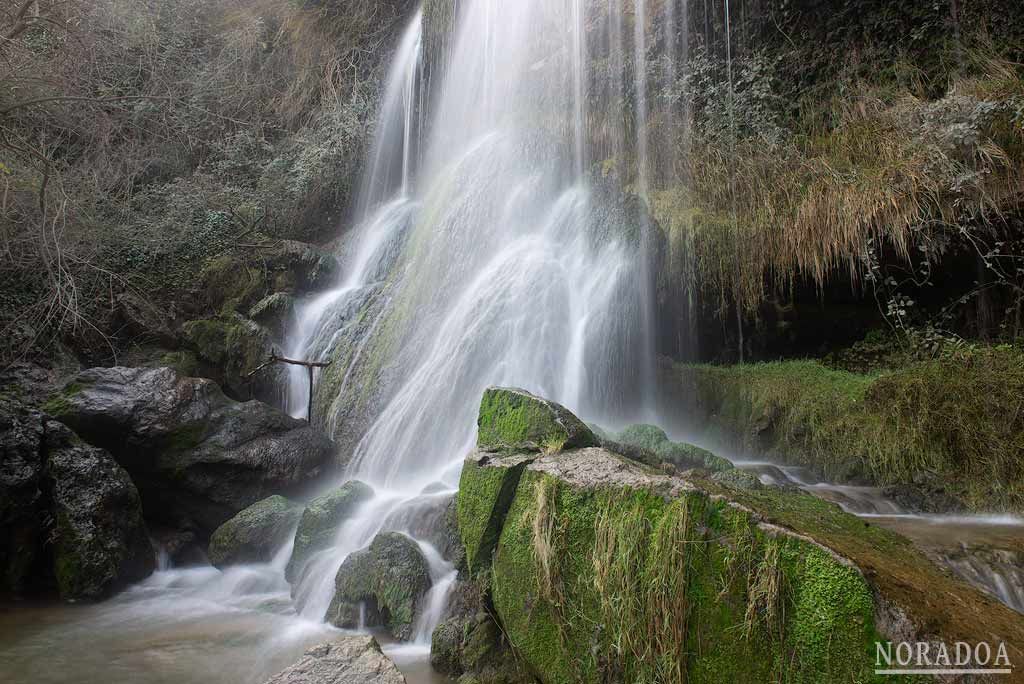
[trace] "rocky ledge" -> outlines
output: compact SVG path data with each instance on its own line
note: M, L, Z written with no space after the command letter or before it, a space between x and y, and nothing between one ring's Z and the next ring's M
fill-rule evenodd
M169 368L114 368L89 369L77 375L44 405L42 409L74 430L86 441L109 451L131 476L140 493L147 519L177 529L194 529L203 540L237 512L271 495L299 496L318 479L340 472L341 465L332 442L316 429L258 401L237 402L226 397L217 384L209 380L184 377Z
M617 681L756 682L774 681L875 682L875 643L881 641L1004 643L1013 662L1024 662L1024 618L939 569L903 537L842 512L838 507L806 494L746 485L744 480L693 469L680 476L671 469L655 468L604 447L493 450L493 444L516 444L530 431L517 424L514 434L503 435L504 426L490 418L503 390L490 390L480 417L485 442L465 462L458 499L458 520L473 583L483 589L509 642L533 676L546 684ZM564 416L548 402L536 402L526 413ZM452 641L447 634L434 633L436 642ZM522 392L507 400L524 401Z

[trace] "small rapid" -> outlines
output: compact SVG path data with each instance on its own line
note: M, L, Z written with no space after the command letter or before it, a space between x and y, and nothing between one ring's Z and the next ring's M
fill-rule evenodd
M882 488L876 487L835 484L823 481L805 468L778 464L770 461L737 458L731 461L737 467L757 475L765 485L795 487L838 505L847 512L893 530L909 539L934 562L946 568L965 582L991 595L1012 609L1024 614L1024 518L1006 514L927 514L908 511L887 497Z

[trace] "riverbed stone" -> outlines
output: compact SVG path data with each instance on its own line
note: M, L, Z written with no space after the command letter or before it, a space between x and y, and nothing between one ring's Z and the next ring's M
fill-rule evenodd
M406 640L412 636L412 628L421 608L422 601L431 586L429 567L417 543L405 535L397 532L382 532L375 537L368 548L349 555L338 571L335 582L335 594L327 614L328 621L341 628L359 627L361 607L365 610L366 626L384 626L395 638Z
M600 441L587 426L574 415L562 406L519 389L494 387L485 391L481 402L478 423L478 448L485 450L505 450L554 451L598 445Z
M370 635L353 635L341 637L332 642L320 644L309 649L301 660L269 679L265 684L405 684L406 679L391 660L383 654L377 641Z
M108 450L133 479L141 495L147 518L173 529L192 529L205 541L214 530L244 508L271 495L300 496L322 478L339 475L343 464L332 442L315 428L258 401L240 402L230 400L212 380L183 377L170 368L113 368L94 368L78 374L44 405L44 410L74 430L88 443Z
M335 489L312 500L302 512L295 534L293 551L285 570L286 579L293 584L300 578L302 570L311 556L333 545L338 527L347 519L363 504L371 499L374 493L372 487L360 481L352 480Z
M211 563L220 568L234 564L269 562L293 532L303 511L303 506L284 497L276 495L255 503L237 514L218 528L211 537L208 554Z

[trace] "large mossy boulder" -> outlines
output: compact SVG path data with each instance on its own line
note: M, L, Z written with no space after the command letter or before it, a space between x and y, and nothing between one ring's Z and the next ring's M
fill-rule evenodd
M616 681L759 682L880 682L874 674L875 644L880 641L1006 643L1011 659L1024 658L1024 617L941 571L905 538L845 513L836 506L805 493L720 483L694 469L683 476L666 473L599 447L548 453L474 454L465 462L458 503L473 511L506 511L486 527L500 529L489 567L474 576L487 590L504 635L535 677L545 684ZM438 633L438 644L450 664L454 634ZM503 482L516 481L510 502Z
M220 568L235 564L269 562L293 532L303 511L303 506L284 497L275 495L255 503L237 514L218 528L211 537L208 554L211 563Z
M396 666L382 651L374 637L367 635L342 636L333 642L320 644L308 649L300 660L268 680L265 684L405 684L406 680Z
M66 600L99 599L153 572L156 557L143 520L139 495L129 476L106 451L86 444L67 428L34 409L10 400L0 400L0 583L0 593L17 596L55 591Z
M599 445L599 440L584 423L561 405L535 396L524 390L505 388L490 388L485 391L481 403L478 421L478 448L485 450L555 451Z
M338 529L342 523L353 515L360 506L370 500L374 494L373 489L364 483L353 480L311 501L302 512L295 534L293 550L285 571L286 579L291 583L296 583L309 559L318 552L333 546Z
M50 420L46 425L47 475L53 484L50 494L53 525L51 540L56 582L61 597L68 600L102 598L117 589L147 576L155 569L155 554L144 522L139 494L126 471L104 450L86 444L63 425Z
M44 408L91 444L107 449L131 476L139 490L147 518L173 529L195 529L203 540L237 512L273 494L299 496L321 478L339 474L342 466L332 442L311 426L257 401L241 403L228 399L213 381L182 377L169 368L114 368L95 368L79 374L47 403Z
M383 626L396 638L404 640L411 638L415 620L420 611L422 602L431 585L429 566L416 542L399 532L384 532L377 535L368 548L352 554L343 563L336 576L334 597L328 610L327 620L340 628L354 628L360 626L360 616L364 614L366 626Z

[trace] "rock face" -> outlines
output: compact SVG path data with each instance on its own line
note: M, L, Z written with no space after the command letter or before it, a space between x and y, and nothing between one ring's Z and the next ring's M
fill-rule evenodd
M667 474L599 447L548 452L477 452L466 461L459 492L459 523L474 582L487 590L502 632L533 675L546 684L619 681L758 682L781 680L827 682L872 681L876 641L1004 642L1011 661L1024 657L1024 618L943 572L901 536L847 514L834 505L804 493L748 486L741 478L706 477L694 469L684 477ZM450 668L462 662L458 627L443 623L436 635L439 665Z
M61 597L67 599L99 599L120 587L148 576L155 569L155 554L144 523L139 495L127 473L106 451L86 444L61 424L51 421L46 424L46 443L48 454L47 474L52 481L53 551L56 580Z
M437 671L452 677L466 676L465 681L492 684L533 684L536 680L519 665L497 623L487 609L483 589L478 583L470 581L459 581L453 589L449 597L449 609L447 617L436 627L432 635L431 652L431 666Z
M184 324L181 329L186 343L196 352L200 366L204 369L206 376L216 379L231 396L241 399L257 398L273 405L278 400L286 372L280 364L270 366L249 377L257 368L266 362L275 348L271 333L260 325L235 313L214 318L194 320Z
M211 536L208 553L210 562L220 568L233 564L269 562L275 553L287 540L298 522L303 510L302 505L280 496L275 495L256 503L240 512L222 525Z
M308 650L300 661L268 680L265 684L405 684L406 680L391 660L385 657L373 636L356 635L341 638L333 642L321 644Z
M0 403L0 571L0 591L17 595L35 591L58 590L62 598L69 600L102 598L128 583L142 579L154 570L155 556L143 519L138 492L127 474L106 451L85 444L66 427L29 408L5 400Z
M358 481L350 481L338 488L313 500L302 513L296 532L293 550L285 571L286 579L293 584L300 578L302 570L309 558L317 552L331 546L339 526L356 511L358 507L373 497L373 490L370 486Z
M485 391L482 401L478 421L478 448L485 450L503 450L555 451L598 445L600 441L583 422L559 404L537 397L523 390L503 388L490 388Z
M431 586L429 567L417 544L407 536L396 532L385 532L377 535L368 548L349 556L338 571L335 583L335 594L327 614L327 620L338 627L351 628L359 627L361 603L365 608L367 626L385 626L395 638L405 640L411 637L412 628L423 598Z
M42 541L45 536L41 511L45 510L42 488L44 430L42 417L38 412L12 401L0 401L0 573L0 592L20 594L28 590L35 574L34 568L43 561Z
M141 494L147 517L173 528L195 529L204 539L237 512L272 494L297 495L319 478L341 471L333 443L315 429L260 402L238 403L227 398L213 381L182 377L169 368L97 368L80 373L43 407L46 411L79 433L87 442L108 449L132 477Z

